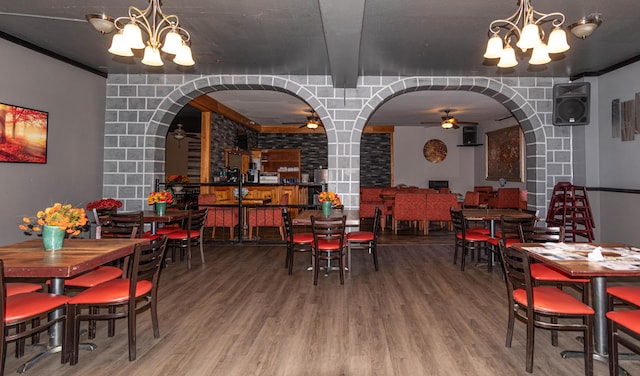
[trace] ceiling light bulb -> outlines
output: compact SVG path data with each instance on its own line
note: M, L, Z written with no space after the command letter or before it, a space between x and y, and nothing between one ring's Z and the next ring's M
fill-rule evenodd
M503 49L503 54L498 63L497 66L501 68L508 68L516 66L518 63L516 59L515 52L513 48L509 45L508 45Z
M122 30L114 35L112 39L112 43L108 51L109 52L115 55L128 57L134 55L129 46L126 42Z
M143 42L140 28L132 21L132 23L126 24L123 30L124 39L128 44L130 48L135 49L140 49L145 48L145 44Z
M517 43L516 44L523 52L529 49L537 47L538 45L542 43L539 33L539 27L535 24L530 23L523 27L521 34Z
M483 57L489 59L496 59L501 57L503 52L503 47L502 40L496 33L487 41L487 47L485 53Z
M308 129L314 129L318 128L318 123L315 121L308 121L306 125Z
M547 46L543 43L533 49L531 57L529 61L529 64L536 65L540 65L545 64L551 61L551 59L547 51Z
M179 53L182 47L182 39L179 33L174 30L170 30L165 36L164 42L161 50L166 53L175 55Z
M103 34L108 34L115 30L116 27L114 23L114 19L104 14L88 14L84 16L90 24L98 31Z
M453 123L447 120L441 122L441 127L445 129L449 129L453 127Z
M562 53L568 51L570 47L567 42L566 33L563 29L557 27L550 33L547 47L548 53Z
M160 56L160 51L156 48L150 47L152 46L147 46L146 48L145 46L144 54L143 58L141 62L146 65L153 66L162 66L163 64L162 60Z
M186 66L192 66L196 63L193 59L191 50L189 46L183 41L180 48L178 52L173 60L173 62L179 65Z

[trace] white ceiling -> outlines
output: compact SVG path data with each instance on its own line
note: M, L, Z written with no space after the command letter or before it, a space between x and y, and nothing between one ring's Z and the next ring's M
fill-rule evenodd
M570 50L545 66L536 68L528 66L524 57L516 68L500 69L482 58L487 39L489 22L497 18L507 18L516 11L517 0L218 0L163 0L164 13L179 15L181 26L189 30L196 66L182 69L168 60L162 68L150 68L141 64L139 55L132 58L114 57L107 52L112 36L99 34L85 20L85 14L103 12L113 17L125 16L131 4L143 9L149 3L144 0L45 0L11 1L0 1L0 36L35 46L96 72L107 74L117 73L330 75L336 87L355 87L359 76L486 76L490 77L545 76L572 77L600 72L640 56L640 8L634 0L589 0L573 1L531 0L535 9L544 13L563 12L567 18L565 26L593 13L600 13L604 22L593 35L583 41L569 35ZM437 121L443 108L457 109L454 115L465 121L487 121L497 117L503 109L481 95L465 98L455 92L423 92L400 95L384 105L374 116L371 123L413 125L422 121ZM225 98L222 102L260 123L273 124L306 119L305 104L292 104L288 98L284 102L267 103L270 99L251 97L242 102L243 97Z

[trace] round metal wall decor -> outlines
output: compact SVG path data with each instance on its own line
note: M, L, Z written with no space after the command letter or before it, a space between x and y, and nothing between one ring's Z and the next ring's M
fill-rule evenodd
M424 144L423 153L426 160L432 163L439 163L443 161L447 155L447 148L445 143L440 140L436 139L431 139Z

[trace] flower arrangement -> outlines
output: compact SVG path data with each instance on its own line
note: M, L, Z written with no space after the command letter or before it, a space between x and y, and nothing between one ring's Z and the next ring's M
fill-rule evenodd
M121 201L111 198L104 198L99 200L93 201L87 204L86 207L87 210L91 210L96 209L96 210L116 208L121 208L123 204L122 203Z
M243 187L242 190L242 196L243 198L247 196L249 192L248 189ZM238 198L239 196L239 192L238 188L235 188L232 190L234 197Z
M157 192L151 192L148 197L148 205L152 205L159 202L164 202L169 204L173 202L173 196L171 192L169 191L161 191Z
M189 179L188 176L180 175L171 175L166 178L167 183L180 184L184 184L189 183Z
M17 227L21 230L28 234L41 231L43 226L55 226L63 229L72 236L77 236L88 222L84 208L75 208L70 204L55 203L52 206L37 212L35 218L27 217L23 217L23 222Z
M331 202L331 204L335 206L339 206L341 205L341 201L337 193L331 192L320 192L318 196L318 201L322 203L323 202Z

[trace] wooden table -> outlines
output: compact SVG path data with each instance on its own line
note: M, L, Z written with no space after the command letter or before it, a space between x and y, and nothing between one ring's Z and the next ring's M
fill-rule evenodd
M590 278L593 295L593 308L595 312L594 323L594 358L601 360L607 359L608 350L607 321L606 316L607 308L606 277L640 277L640 248L618 243L566 243L566 253L551 252L540 244L528 243L525 244L513 244L511 247L519 251L528 253L530 257L547 264L573 277ZM624 257L608 258L605 262L589 261L585 254L593 250L597 246L601 246L603 252L613 252ZM563 352L563 358L583 354L575 352Z
M495 238L495 222L501 220L502 215L518 218L530 218L533 214L514 209L463 209L462 212L465 219L472 221L490 221L490 236Z
M328 218L339 218L345 215L347 216L346 221L346 226L359 226L360 224L359 210L355 209L332 209L330 214ZM292 219L292 224L300 226L311 226L311 216L327 218L328 217L324 215L321 210L305 210L296 217Z
M175 209L170 208L166 210L165 215L158 215L155 210L143 210L143 219L145 223L151 223L151 232L155 235L157 228L157 223L169 223L188 218L190 210Z
M42 277L51 279L50 289L51 293L58 295L64 294L64 282L65 278L73 277L87 271L104 264L132 254L137 243L148 243L147 239L65 239L62 249L54 251L45 251L43 246L42 239L38 238L0 247L0 258L4 263L4 273L6 277ZM47 354L58 352L62 341L62 322L50 327L49 347L42 353L27 361L20 369L24 371ZM53 319L61 317L62 311L51 314Z

